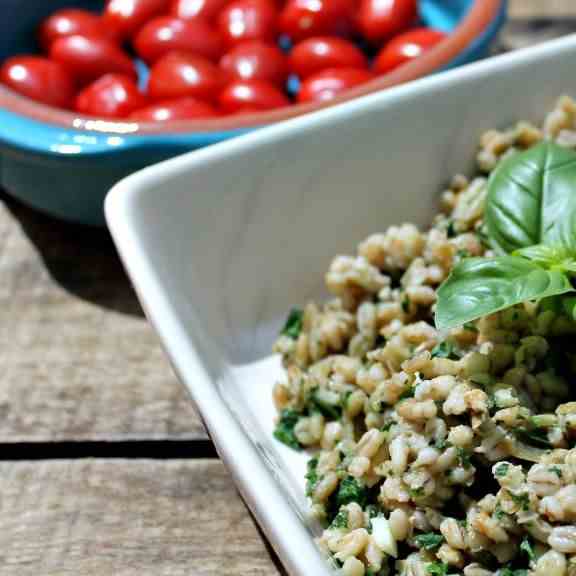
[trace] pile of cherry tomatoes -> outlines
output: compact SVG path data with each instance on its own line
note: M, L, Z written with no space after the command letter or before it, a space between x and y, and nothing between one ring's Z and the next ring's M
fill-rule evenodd
M392 70L417 57L443 39L446 35L430 28L418 27L418 0L108 0L102 15L79 9L63 9L51 15L40 26L38 39L44 55L21 55L8 58L0 69L0 82L17 92L42 103L96 117L154 121L210 117L275 109L294 103L327 101L346 90Z

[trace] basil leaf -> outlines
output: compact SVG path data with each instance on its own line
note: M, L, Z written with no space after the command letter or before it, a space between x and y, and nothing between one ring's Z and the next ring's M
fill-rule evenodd
M568 315L570 319L576 321L576 297L571 296L563 299L562 304L564 312Z
M543 142L525 151L514 155L502 161L492 174L488 184L488 193L485 214L485 220L490 240L494 248L501 253L511 253L515 250L539 244L558 245L576 251L576 153L551 142Z
M453 328L465 323L507 308L525 301L534 300L574 291L569 279L560 271L543 269L535 263L522 258L511 256L504 256L493 258L469 258L456 265L447 280L438 288L435 320L437 328L441 330Z
M574 258L574 253L565 247L559 246L552 246L544 244L535 245L514 251L512 255L526 258L547 268L551 268L567 272L576 272L576 258Z

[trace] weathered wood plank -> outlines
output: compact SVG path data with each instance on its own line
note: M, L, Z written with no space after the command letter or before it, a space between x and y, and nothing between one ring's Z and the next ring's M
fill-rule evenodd
M141 438L205 438L203 428L184 392L168 365L155 335L145 320L106 231L68 225L40 215L3 197L0 206L0 393L0 442L70 440L107 440Z
M510 0L509 7L509 19L501 34L500 47L501 51L508 51L532 45L564 35L576 32L576 3L571 0Z
M553 17L576 16L576 3L571 0L509 0L509 9L511 18L536 18Z
M222 464L216 461L180 461L160 462L147 460L119 461L78 460L31 463L0 463L0 575L5 576L186 576L220 575L273 576L282 573L236 491Z

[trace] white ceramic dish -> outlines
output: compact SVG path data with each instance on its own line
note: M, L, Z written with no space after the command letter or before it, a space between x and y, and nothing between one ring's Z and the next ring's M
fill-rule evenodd
M435 210L438 193L451 175L470 168L480 132L492 127L502 127L521 119L540 120L561 93L576 94L576 36L569 37L423 80L272 127L259 132L151 167L120 182L107 198L106 213L110 228L149 318L158 331L174 367L191 394L218 449L245 498L291 575L330 574L330 568L317 551L311 537L316 528L307 521L307 506L303 494L304 458L272 440L273 416L271 390L274 380L282 376L279 360L270 355L271 345L290 307L322 295L323 274L335 253L351 253L359 240L394 223L411 221L426 225Z

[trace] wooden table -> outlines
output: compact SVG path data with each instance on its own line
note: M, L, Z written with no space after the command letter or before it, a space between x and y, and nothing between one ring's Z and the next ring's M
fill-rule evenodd
M0 576L108 576L275 575L284 573L240 499L205 434L199 420L163 356L154 334L146 323L106 232L57 223L2 196L0 206L0 448ZM576 30L576 3L572 0L511 0L512 19L502 38L503 48L510 49Z

